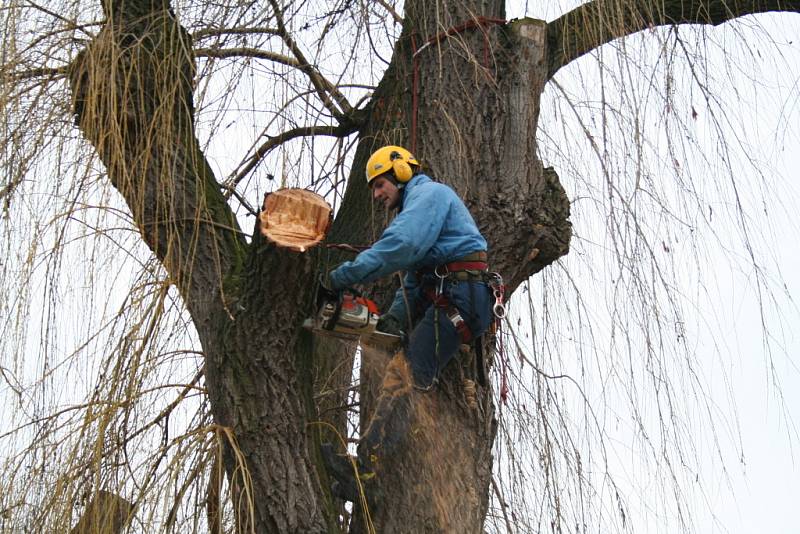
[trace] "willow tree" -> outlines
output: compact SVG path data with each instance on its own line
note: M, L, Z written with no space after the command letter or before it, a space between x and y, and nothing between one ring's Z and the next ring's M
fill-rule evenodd
M549 22L531 19L507 20L504 1L407 1L401 10L392 2L269 3L150 0L61 0L57 5L5 0L2 67L4 203L8 258L2 282L10 287L3 302L12 334L4 342L4 377L17 410L4 439L3 526L53 532L92 521L93 499L110 495L123 500L127 525L136 530L276 532L481 532L486 522L525 529L582 530L598 516L586 502L605 499L588 484L575 436L545 371L533 378L526 416L536 427L531 446L543 481L536 511L515 508L493 479L493 446L497 431L496 396L505 375L481 383L472 352L445 370L440 389L417 399L415 430L398 456L384 466L369 507L346 508L331 495L318 452L318 442L348 436L348 406L357 398L363 425L386 355L364 349L359 379L352 385L355 346L314 339L299 327L309 312L316 274L347 257L322 248L301 254L271 245L252 226L263 193L284 185L300 185L322 192L337 208L328 243L369 244L387 222L383 213L373 211L363 177L364 160L374 148L389 143L408 146L436 178L452 186L470 207L489 243L491 268L504 275L508 295L570 250L570 201L554 168L544 166L538 136L541 96L558 71L607 44L646 30L677 51L684 43L663 36L680 25L719 25L749 14L798 10L800 3L787 1L685 2L589 1ZM487 367L503 359L490 338L485 348ZM612 484L612 499L625 528L625 501ZM621 247L620 262L650 261ZM595 178L613 193L612 172ZM373 288L383 299L392 287ZM648 341L644 354L660 351ZM475 395L464 386L477 383Z

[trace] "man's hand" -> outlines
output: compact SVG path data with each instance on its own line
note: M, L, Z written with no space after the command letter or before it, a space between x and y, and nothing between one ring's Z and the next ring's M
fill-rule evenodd
M340 300L341 291L331 289L330 281L325 274L320 274L318 280L319 286L315 303L317 309L318 311L326 301L336 301Z
M344 288L345 286L341 285L338 279L336 271L340 268L342 264L340 264L323 275L326 286L327 287L334 290L339 290Z
M386 333L400 336L404 335L403 326L402 322L394 316L390 314L384 314L379 319L376 325L376 330Z

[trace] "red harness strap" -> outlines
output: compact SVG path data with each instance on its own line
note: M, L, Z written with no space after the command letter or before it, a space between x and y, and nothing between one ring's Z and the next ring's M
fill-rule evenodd
M463 272L488 272L488 265L485 250L469 254L458 260L431 268L424 269L417 273L420 277L427 273L432 273L442 280L451 274ZM462 344L469 344L473 339L473 334L457 308L442 294L438 294L434 287L427 287L424 291L426 296L433 304L437 308L443 311L455 328L460 338Z
M426 291L426 295L431 301L435 307L441 309L454 326L461 340L461 344L468 344L472 341L473 337L471 330L464 320L456 306L452 304L446 296L442 294L436 295L435 290L431 288Z

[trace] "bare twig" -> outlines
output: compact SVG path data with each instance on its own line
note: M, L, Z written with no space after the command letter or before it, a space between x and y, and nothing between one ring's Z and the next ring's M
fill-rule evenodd
M91 35L83 29L89 25L79 25L75 20L70 20L57 12L46 8L30 0L26 4L30 7L40 11L50 16L67 24L68 29L72 29L79 30L91 38ZM92 23L91 25L98 23Z
M24 179L24 175L20 175L0 189L0 200L1 200L14 191Z
M508 507L504 499L501 491L499 486L496 481L495 477L491 477L491 484L495 492L495 494L500 504L502 513L506 526L508 533L513 533L514 531L512 527L512 524L508 516L507 511Z
M285 25L281 8L275 0L269 0L274 10L279 31L281 37L299 63L299 67L308 77L326 108L336 117L340 120L352 113L353 109L343 94L329 81L308 61L303 53L290 35ZM332 98L338 106L333 105Z
M387 10L397 24L403 24L403 18L397 13L393 7L384 0L376 0L378 4L379 4Z
M255 150L254 154L248 158L247 162L230 182L229 187L235 187L248 173L252 171L265 156L274 148L292 139L305 136L320 135L338 137L344 137L356 131L360 125L356 122L351 122L347 124L336 126L312 126L300 127L289 130L281 134L270 138Z
M260 49L239 47L240 48L206 48L196 49L194 53L196 57L222 58L247 57L267 60L294 67L300 67L299 61L283 55Z

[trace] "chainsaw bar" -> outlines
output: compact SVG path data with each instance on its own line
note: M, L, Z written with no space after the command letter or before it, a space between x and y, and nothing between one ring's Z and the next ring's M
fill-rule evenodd
M385 350L400 348L402 341L401 336L387 333L375 330L363 333L351 332L345 332L321 328L311 319L307 319L302 324L303 328L310 330L313 334L325 337L339 339L344 341L359 342L364 345L379 348Z

